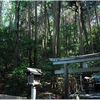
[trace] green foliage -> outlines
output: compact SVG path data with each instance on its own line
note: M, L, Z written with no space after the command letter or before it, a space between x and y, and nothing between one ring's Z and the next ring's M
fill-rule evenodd
M11 95L25 96L29 96L30 95L29 92L30 94L29 90L30 91L27 85L26 86L27 82L27 77L25 73L27 67L27 63L28 63L26 59L26 61L24 60L25 61L21 63L20 66L16 67L18 68L13 68L13 70L9 72L8 76L9 74L9 76L8 80L5 86L5 90L4 93Z
M2 62L3 60L3 64L6 65L12 61L13 53L13 47L12 49L13 44L12 33L10 33L12 32L8 33L8 29L6 27L5 29L1 31L0 38L0 46L1 44L0 49L0 53L2 56L0 58ZM11 46L11 44L12 44L12 45Z
M48 61L45 57L43 60L42 58L40 62L39 60L38 67L39 68L42 70L43 74L41 77L42 82L46 80L46 81L50 81L51 79L52 72L51 74L52 70L52 66L53 67L50 61Z
M73 65L73 63L69 65L69 68L76 68L74 69L80 68L80 63L74 63Z

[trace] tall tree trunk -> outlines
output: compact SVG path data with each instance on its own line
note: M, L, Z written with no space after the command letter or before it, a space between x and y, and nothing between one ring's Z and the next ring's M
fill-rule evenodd
M76 6L75 13L75 20L74 25L75 23L74 32L74 43L78 44L79 42L78 34L77 21L77 8ZM75 55L77 55L77 49L75 52Z
M60 50L59 52L60 48L60 40L59 36L60 26L60 11L61 5L61 1L58 1L57 4L57 35L58 33L57 39L58 37L57 46L57 55L59 58L60 54Z
M91 40L90 38L91 43L92 53L94 52L93 42L92 33L91 27L90 18L89 9L87 5L87 10L88 18L89 26L90 34Z
M54 31L53 35L54 33L53 38L53 56L56 57L57 57L57 38L56 25L56 21L57 23L56 18L57 18L56 15L57 17L56 10L56 3L58 2L54 1L53 4L53 9L54 13L53 11L54 17L54 24L53 33Z
M85 24L84 19L83 11L83 7L81 7L82 9L81 15L82 25L83 32L85 36L86 41L87 45L86 52L87 54L89 50L88 38L88 35Z
M18 49L19 45L19 15L20 5L20 1L16 1L16 6L15 19L15 44L14 57L14 68L16 68L18 64L18 51L19 47ZM15 88L16 90L15 86L16 80L14 78L14 94L16 94Z
M62 28L63 36L61 40L64 41L65 45L63 45L64 49L63 57L64 56L65 58L68 54L68 50L67 47L68 43L66 42L68 42L68 38L66 32L67 32L67 28L65 27ZM62 10L62 12L61 12L63 16L61 17L62 19L62 26L65 25L66 25L66 16L62 13L64 12L64 8L65 7L61 6Z
M53 43L53 53L54 57L57 57L58 55L58 51L59 45L58 47L59 43L59 30L60 16L60 3L62 2L58 1L54 1L53 8L54 6L54 30Z
M54 13L53 11L54 15L54 26L53 31L54 29L53 42L53 55L55 59L58 55L58 50L59 40L58 42L59 38L59 28L60 14L60 1L54 1L53 4ZM55 86L55 81L56 81L54 77L53 78L51 81L51 88L54 88ZM55 76L54 73L55 69L53 67L52 69L52 75Z
M76 11L78 10L75 10L75 20L74 24L75 22L74 34L74 38L75 40L73 41L77 43L77 37L76 32L77 34L77 27L76 29L77 23L76 25L77 20L76 17L77 19L76 15Z
M54 1L53 4L53 13L54 17L53 30L53 55L55 59L57 56L57 39L56 26L56 3L58 2ZM55 69L56 68L52 67L52 75L53 77L51 79L51 88L54 88L55 83L55 79L54 78L55 74L54 73Z
M52 41L52 37L50 29L51 28L50 25L50 21L48 11L47 14L47 23L48 29L48 33L50 37L50 44ZM47 9L49 5L47 3Z
M4 83L6 81L5 74L6 76L5 71L5 70L0 69L0 94L4 92L3 91L5 87L6 86L1 83ZM2 24L2 2L4 1L0 1L0 21L1 19L0 24L0 29L1 29L3 25Z
M47 17L47 12L46 1L44 1L44 16L45 14L44 19L44 24L45 28L44 26L45 30L45 39L44 43L45 45L44 44L45 50L45 58L47 55L47 42L48 38L47 31L47 19L46 15Z
M34 67L37 67L37 1L35 1L35 32L34 45Z
M94 5L95 10L96 20L98 29L99 37L99 43L100 41L100 28L98 19L97 8L96 10L97 6L97 2L95 0L95 7Z
M84 54L83 43L83 36L82 23L82 18L81 13L82 15L81 5L81 1L79 1L78 5L79 3L78 8L79 20L79 25L80 37L80 54L83 55Z
M2 19L2 14L1 16L2 12L2 1L0 1L0 19ZM2 21L0 21L0 27L2 27Z
M30 41L31 39L31 22L30 9L31 4L29 0L28 2L28 40ZM29 43L28 55L29 57L29 67L32 67L32 47L30 46L30 42Z

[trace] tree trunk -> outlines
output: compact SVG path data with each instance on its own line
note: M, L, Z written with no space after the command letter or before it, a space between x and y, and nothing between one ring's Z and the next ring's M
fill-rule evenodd
M59 29L60 15L60 3L62 2L58 1L54 1L53 8L54 6L54 30L53 43L53 53L54 57L57 57L58 55L59 41Z
M35 32L34 45L34 67L37 67L37 1L35 1Z
M94 6L95 10L96 20L98 29L99 37L99 43L100 41L100 28L98 20L97 9L96 10L97 6L97 2L95 2L95 8Z
M53 30L54 28L53 42L53 55L55 59L58 55L58 50L59 46L58 48L59 42L59 28L60 14L60 1L54 1L53 4L54 13L53 11L54 15L54 26ZM53 79L51 81L51 88L55 88L55 77L53 77ZM55 70L54 66L52 69L52 76L55 76L54 72Z
M1 16L2 12L2 1L0 1L0 19L2 19L2 14ZM2 21L0 21L0 27L2 27Z
M48 11L47 14L47 23L48 29L48 33L50 37L50 44L52 41L52 37L50 29L51 28L50 25L50 21ZM47 6L49 6L48 3Z
M88 35L85 24L83 14L83 8L80 10L82 10L81 15L82 23L82 27L85 37L87 45L86 49L86 53L88 53L89 49L88 39Z
M59 53L60 47L60 40L59 36L60 26L60 11L61 5L61 1L58 1L57 4L57 35L58 33L57 39L58 37L57 46L57 55L59 58L60 55L60 51Z
M18 53L18 46L19 42L18 44L19 40L19 11L20 7L19 9L20 5L20 1L16 1L16 7L15 20L15 48L14 59L15 57L14 62L14 66L17 67Z
M87 5L87 10L88 18L89 26L90 34L91 40L90 38L91 44L92 54L94 52L93 41L91 28L90 18L89 9Z
M53 35L54 33L53 38L53 55L55 59L57 56L57 39L56 26L56 14L57 16L56 11L56 3L58 2L54 1L53 4L53 9L54 13L53 11L54 15L54 22Z
M30 8L31 4L29 0L28 3L28 39L30 42L31 38L31 21L30 12ZM32 43L29 42L28 54L29 60L29 67L32 67L32 47L29 45Z
M44 24L45 28L44 26L45 30L45 33L44 31L45 35L45 39L44 37L45 41L44 42L45 46L44 44L45 50L45 58L47 55L47 43L48 39L47 30L47 19L46 15L47 17L47 12L46 1L44 1L44 16L45 14L44 19Z
M83 55L84 54L83 43L83 36L82 23L82 18L81 13L82 15L81 6L81 2L79 1L78 5L79 4L78 8L79 20L79 26L80 36L79 41L80 39L80 54Z
M74 34L74 40L75 38L74 42L77 43L77 37L76 32L77 34L77 27L76 29L77 23L76 25L77 20L76 17L77 19L76 14L76 9L75 12L75 23Z
M18 49L19 45L19 15L20 5L20 1L16 1L16 6L15 19L15 44L14 57L14 68L16 68L18 64L18 53L19 47ZM15 93L14 94L16 95L16 91L15 90L16 90L15 86L16 80L14 78L14 91Z

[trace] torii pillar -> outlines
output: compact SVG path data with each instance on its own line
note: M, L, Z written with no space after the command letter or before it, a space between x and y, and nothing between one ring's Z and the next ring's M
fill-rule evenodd
M64 80L65 78L64 82L65 88L65 93L64 98L69 98L69 84L68 71L68 66L67 65L69 64L64 64Z

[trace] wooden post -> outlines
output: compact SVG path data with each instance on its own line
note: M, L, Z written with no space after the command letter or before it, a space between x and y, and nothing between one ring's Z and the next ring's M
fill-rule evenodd
M64 99L68 99L69 97L69 88L68 90L69 84L68 73L68 69L67 64L64 64L64 78L65 80L64 81L65 85L64 83L65 87L65 92Z

